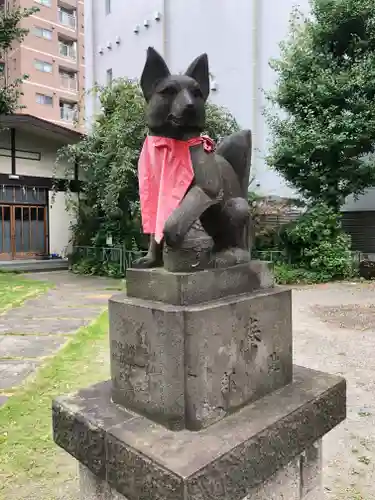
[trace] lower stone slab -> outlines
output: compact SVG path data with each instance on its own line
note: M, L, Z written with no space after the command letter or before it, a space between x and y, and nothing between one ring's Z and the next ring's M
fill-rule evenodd
M253 403L209 427L197 432L186 430L175 432L146 418L126 410L111 402L111 382L102 383L73 395L60 398L53 402L53 425L55 442L72 455L95 476L95 488L101 495L118 493L128 500L242 500L249 496L259 500L272 497L259 496L270 483L283 483L282 474L293 469L299 459L299 476L293 478L292 471L288 492L293 491L293 481L298 481L300 499L319 490L321 453L319 439L346 418L346 384L344 379L295 366L293 383ZM284 500L293 500L293 496L286 496Z
M320 459L322 448L322 443L320 439L315 444L293 459L289 464L278 471L271 477L258 487L250 491L243 500L323 500L322 475L322 463ZM102 480L97 477L86 467L80 464L80 496L81 500L127 500L127 498L111 488L106 480ZM309 481L302 479L308 470ZM319 455L315 452L319 449ZM313 476L310 471L314 471Z

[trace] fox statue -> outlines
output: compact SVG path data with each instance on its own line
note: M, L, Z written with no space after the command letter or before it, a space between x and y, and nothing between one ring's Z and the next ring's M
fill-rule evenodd
M252 140L250 131L244 130L223 139L217 148L209 138L201 135L205 129L205 106L210 90L208 56L204 54L195 59L184 74L172 75L162 57L151 46L147 52L147 58L140 82L142 91L147 103L147 122L149 130L139 161L139 183L143 231L150 234L150 242L147 255L133 263L134 267L149 268L163 265L163 245L173 249L179 248L195 222L199 220L204 230L213 240L212 256L236 255L231 265L238 263L239 252L245 261L250 259L249 254L248 228L250 216L247 198L251 161Z

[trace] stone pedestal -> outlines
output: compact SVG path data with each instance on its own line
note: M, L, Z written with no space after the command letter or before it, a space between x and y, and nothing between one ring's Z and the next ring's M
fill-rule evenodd
M114 296L109 303L112 380L55 401L53 407L54 440L80 462L82 499L89 500L260 500L281 499L318 500L322 499L321 472L321 438L346 417L346 385L343 379L292 365L291 292L274 286L269 263L253 262L228 269L214 269L189 273L170 273L161 269L129 271L127 278L127 295Z

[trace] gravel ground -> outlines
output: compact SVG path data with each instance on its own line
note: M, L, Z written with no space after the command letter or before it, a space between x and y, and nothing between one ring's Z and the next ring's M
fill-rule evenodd
M300 288L293 291L293 307L295 363L315 369L343 376L348 380L348 415L347 420L326 437L324 443L324 482L327 500L375 500L375 299L375 284L343 283Z

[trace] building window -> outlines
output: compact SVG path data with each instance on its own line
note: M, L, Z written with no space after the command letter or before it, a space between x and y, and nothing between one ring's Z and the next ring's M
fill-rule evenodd
M39 104L53 106L53 97L51 96L46 95L38 93L36 93L36 102Z
M106 15L110 14L111 12L111 0L105 0L105 11Z
M34 62L34 66L37 70L48 73L52 73L53 68L52 64L47 62L35 59Z
M51 7L51 0L34 0L35 2L48 7Z
M108 69L106 73L107 85L107 86L111 86L112 85L113 77L113 73L112 69Z
M35 26L33 29L33 33L34 35L48 40L52 40L52 31L44 28L38 27Z
M61 87L70 91L77 91L78 87L77 75L75 72L71 72L60 70L59 74L60 76L60 85Z
M60 116L61 120L72 123L73 122L77 119L78 111L77 107L77 103L74 103L60 100Z
M61 24L70 28L75 29L77 24L76 15L76 11L74 10L69 10L62 7L58 7L58 19Z
M77 43L72 41L66 41L60 40L59 43L59 53L61 56L70 58L74 60L76 60L77 56Z

